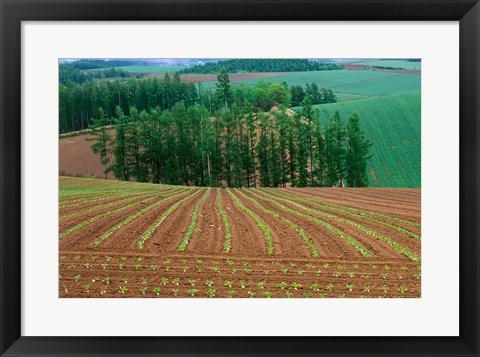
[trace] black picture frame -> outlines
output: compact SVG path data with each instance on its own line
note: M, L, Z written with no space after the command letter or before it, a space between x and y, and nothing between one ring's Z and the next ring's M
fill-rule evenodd
M258 356L263 355L374 356L480 356L479 285L479 163L480 35L480 6L477 0L292 0L152 0L125 0L116 2L104 0L36 0L0 0L1 23L0 164L0 356L129 356L161 355L168 356L213 355ZM21 337L21 330L21 126L21 21L80 21L93 21L212 20L271 20L416 21L459 21L460 29L460 266L460 337L127 337Z

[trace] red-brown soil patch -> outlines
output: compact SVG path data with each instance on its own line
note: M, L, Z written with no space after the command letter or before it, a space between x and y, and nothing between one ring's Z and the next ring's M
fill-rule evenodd
M230 82L235 83L243 81L255 79L259 79L273 77L288 74L293 74L298 72L259 72L255 73L233 73L229 74ZM181 74L179 79L183 82L203 83L204 82L217 82L217 74ZM163 74L156 76L159 78L163 79L165 75Z
M59 139L59 171L61 175L85 177L90 177L105 178L104 169L100 162L99 156L93 153L91 149L92 142L86 140L87 138L91 138L92 136L88 134ZM108 172L107 179L114 179L114 175Z

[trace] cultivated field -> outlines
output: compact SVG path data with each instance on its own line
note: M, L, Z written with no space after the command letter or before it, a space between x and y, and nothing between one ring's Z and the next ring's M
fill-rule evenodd
M252 86L262 80L266 80L273 83L279 83L286 82L289 86L296 85L304 86L307 84L315 83L321 88L323 87L332 89L339 98L349 98L358 99L363 96L377 96L420 91L420 77L415 75L392 73L382 71L366 70L335 70L333 71L320 71L300 72L276 75L265 79L261 78L245 80L240 82ZM204 89L215 88L215 81L204 83Z
M418 92L352 101L340 102L316 106L320 111L320 118L325 125L328 118L338 110L343 118L347 118L353 111L357 111L362 119L366 138L372 142L371 154L368 164L369 186L378 187L421 187L421 96ZM294 108L298 111L302 108Z
M158 185L106 180L60 177L59 268L59 293L61 297L307 297L420 297L420 254L421 248L420 189L323 188L281 189L224 189Z

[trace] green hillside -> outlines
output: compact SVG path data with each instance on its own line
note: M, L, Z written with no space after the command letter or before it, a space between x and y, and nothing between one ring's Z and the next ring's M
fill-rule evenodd
M372 142L371 152L372 156L369 162L368 172L369 176L369 185L375 187L421 187L421 99L420 92L410 93L358 100L341 102L316 106L320 109L321 119L324 123L337 109L341 114L342 118L345 122L354 110L359 112L366 138Z

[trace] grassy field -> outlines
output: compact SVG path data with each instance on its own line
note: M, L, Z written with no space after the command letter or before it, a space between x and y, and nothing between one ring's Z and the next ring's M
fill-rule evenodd
M267 78L266 81L274 83L278 83L287 82L288 86L297 85L305 86L307 84L315 83L321 88L323 87L330 88L337 94L339 98L355 98L359 96L374 96L395 94L420 91L420 77L415 75L397 74L383 72L370 70L341 70L337 71L323 71L301 72L289 74L284 74ZM260 81L266 79L254 79L241 82L241 83L254 86ZM215 82L206 82L203 84L205 89L210 89L215 88Z
M353 62L351 63L358 64L369 65L373 66L377 66L392 67L400 69L413 70L421 70L421 62L410 62L402 60L374 60L370 61L366 60L366 61Z
M324 123L329 116L334 114L337 109L345 122L355 109L359 112L366 137L373 143L371 150L372 156L370 160L368 169L370 186L377 187L421 187L421 107L420 92L359 100L340 102L318 106L321 113L321 119Z

